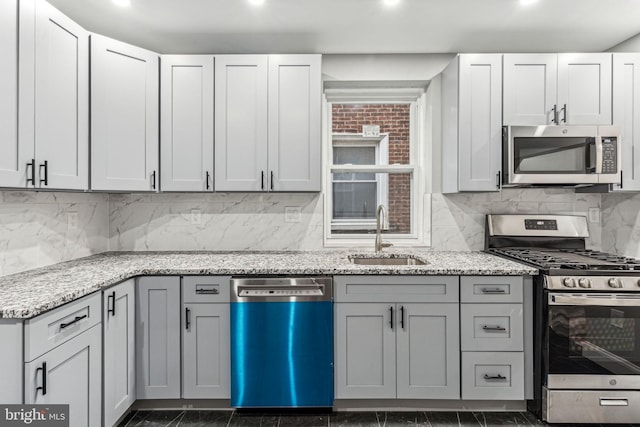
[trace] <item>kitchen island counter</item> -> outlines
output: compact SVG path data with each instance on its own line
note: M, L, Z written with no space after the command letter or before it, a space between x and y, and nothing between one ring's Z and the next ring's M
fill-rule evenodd
M280 252L108 252L6 276L0 277L0 318L28 319L89 294L103 289L135 276L160 275L230 275L234 276L273 275L444 275L536 275L538 270L519 263L481 252L451 252L408 250L397 250L383 253L386 258L409 254L427 263L423 265L398 266L390 265L357 265L350 262L349 257L356 251ZM372 256L373 253L357 252L357 256Z

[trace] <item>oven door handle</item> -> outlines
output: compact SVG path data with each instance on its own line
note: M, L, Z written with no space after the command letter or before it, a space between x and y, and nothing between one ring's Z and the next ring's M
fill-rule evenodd
M640 306L640 296L634 297L626 295L625 296L611 295L596 297L591 297L582 295L578 296L566 295L552 295L549 296L549 305L564 306L614 306Z

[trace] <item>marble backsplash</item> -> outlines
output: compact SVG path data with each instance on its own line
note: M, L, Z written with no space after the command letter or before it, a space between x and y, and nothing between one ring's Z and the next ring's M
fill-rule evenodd
M588 215L588 208L600 208L601 194L593 194L575 193L572 189L538 188L534 189L504 189L500 192L482 193L432 194L432 246L434 250L484 250L485 214L516 213L520 214L537 213ZM586 243L589 249L601 250L601 223L588 222L590 237Z
M640 258L640 194L634 193L614 193L602 195L602 247L604 251L636 258Z
M2 191L0 195L0 276L48 265L108 250L108 194L11 191Z
M246 194L187 194L111 195L109 216L110 230L110 249L116 250L323 250L323 196L316 194ZM489 213L566 213L587 215L588 208L600 208L601 195L597 194L578 194L566 189L505 189L499 193L465 193L448 195L432 194L431 246L435 250L482 250L484 246L485 215ZM587 243L590 248L601 249L600 223L589 223L591 237ZM285 221L284 212L286 206L301 206L301 222L291 223ZM200 211L200 223L192 224L192 210Z
M110 245L111 250L213 250L318 250L323 248L323 213L322 196L318 194L305 194L220 193L212 194L193 193L159 194L111 194L109 203ZM285 207L300 207L299 222L285 222Z
M124 251L167 250L323 250L323 194L199 193L123 194L33 192L0 191L0 276L109 250ZM482 250L484 246L484 216L488 213L558 213L587 214L589 208L602 208L602 218L606 225L602 230L599 223L589 223L591 237L587 243L589 247L639 257L640 221L637 217L640 206L640 196L620 194L602 196L597 194L579 194L563 189L504 189L499 193L432 194L431 247L435 250ZM289 222L285 220L285 207L300 207L299 221Z

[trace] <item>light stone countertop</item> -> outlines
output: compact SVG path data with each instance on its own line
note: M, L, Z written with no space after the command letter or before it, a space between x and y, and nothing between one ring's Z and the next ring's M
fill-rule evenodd
M396 250L383 253L386 258L409 254L426 261L427 265L397 266L378 265L372 266L350 264L348 256L355 253L363 257L373 256L373 252L355 251L280 252L108 252L6 276L0 277L0 318L24 319L33 317L81 297L113 285L132 277L144 275L231 275L235 276L256 275L474 275L534 275L538 273L537 269L482 252L445 252L421 250Z

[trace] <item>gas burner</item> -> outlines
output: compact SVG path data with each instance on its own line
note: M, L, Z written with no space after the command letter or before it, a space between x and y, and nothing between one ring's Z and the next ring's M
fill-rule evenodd
M626 257L609 254L602 252L583 249L558 249L536 248L492 248L491 252L529 263L541 269L554 270L609 270L613 271L630 270L640 270L640 261L635 259Z

